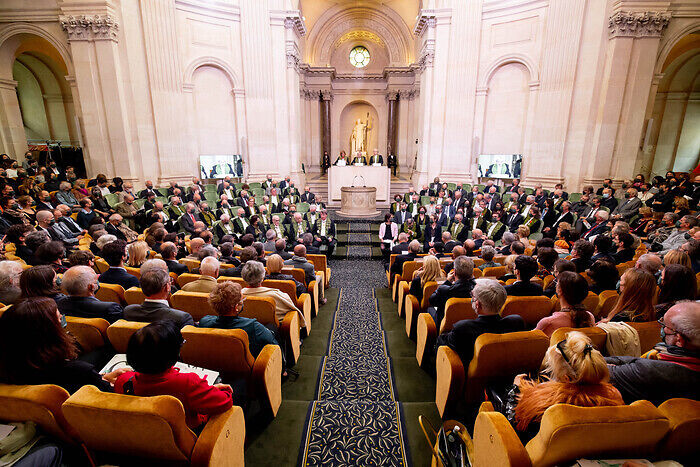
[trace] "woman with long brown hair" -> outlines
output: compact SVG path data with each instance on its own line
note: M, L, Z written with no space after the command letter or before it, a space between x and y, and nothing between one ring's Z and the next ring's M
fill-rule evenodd
M591 326L595 325L595 318L583 305L583 300L588 296L588 283L582 276L574 272L568 271L562 271L557 276L556 292L561 306L560 311L554 313L550 316L541 319L537 324L536 329L541 330L550 337L555 330L561 327L568 327L579 328Z
M616 304L607 316L600 321L605 322L613 321L620 322L643 322L654 321L655 317L653 307L653 298L656 287L656 280L652 274L642 269L632 268L626 271L622 276L620 280L620 295Z

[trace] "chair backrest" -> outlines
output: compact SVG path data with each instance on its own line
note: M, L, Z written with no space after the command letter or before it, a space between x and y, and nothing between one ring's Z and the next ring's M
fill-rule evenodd
M279 322L276 316L276 304L274 299L270 297L260 297L250 296L243 299L243 309L240 316L257 319L262 325L273 324L279 327Z
M445 315L440 325L439 333L441 334L451 330L456 322L466 319L475 319L477 316L471 305L471 298L458 298L454 297L447 300L445 307Z
M139 329L149 324L146 322L127 321L123 319L120 319L108 327L106 332L110 342L117 353L126 353L129 340L134 333Z
M603 318L607 316L614 307L619 299L619 295L616 291L612 290L605 290L600 293L598 307L594 310L589 310L598 318Z
M321 254L307 254L306 256L307 260L313 263L315 271L319 271L324 272L327 270L327 259L325 255Z
M528 327L532 327L536 326L540 319L550 315L552 311L552 302L547 296L511 296L507 298L500 312L501 316L518 315L522 317Z
M657 445L669 431L669 420L655 407L649 401L635 401L630 406L582 407L565 404L557 404L547 409L544 413L538 434L525 446L534 465L563 465L582 457L603 458L616 458L630 456L637 458L653 453Z
M106 332L109 326L109 322L101 318L86 318L66 316L66 328L69 333L74 336L84 352L89 352L97 349L107 344L107 336Z
M76 429L80 438L88 448L99 451L132 455L171 461L187 461L192 454L197 437L187 426L183 404L173 396L140 397L102 392L93 386L83 386L63 403L63 411L70 425Z
M433 281L429 281L424 285L423 290L423 295L421 303L421 310L426 310L429 305L429 299L432 294L437 290L438 286L437 282Z
M243 288L247 287L247 285L245 281L240 277L222 276L221 276L217 278L217 282L230 281L236 282L237 283Z
M182 329L183 337L186 341L181 350L181 358L183 362L223 373L230 377L240 377L249 378L254 365L255 359L250 352L248 335L244 330L240 329L199 328L188 325Z
M180 274L177 278L177 283L180 288L189 283L197 280L201 278L201 274L183 273L184 274Z
M195 260L184 258L183 258L179 260L180 263L186 265L189 271L191 272L200 267L200 262L199 260Z
M481 258L475 257L470 257L470 258L474 264L475 269L476 268L484 264L485 262L485 260Z
M479 336L475 342L474 355L468 367L465 385L465 395L468 402L480 401L483 397L483 389L488 382L510 380L517 374L538 371L549 345L549 339L542 331L533 330L500 334L485 333Z
M109 268L109 264L103 259L99 257L95 257L95 265L98 270L99 273L103 273L107 271Z
M68 392L60 386L52 385L16 385L0 384L0 421L4 423L15 422L26 422L31 421L37 424L47 434L69 443L74 443L76 438L74 430L70 427L63 414L61 406L69 396Z
M214 315L216 314L211 307L208 302L209 293L201 292L190 292L181 290L171 295L171 302L174 308L188 313L192 316L194 321L198 321L203 317L207 315Z
M293 303L298 304L298 298L296 292L296 286L293 281L289 280L273 280L269 279L263 281L262 286L267 287L274 288L280 290L288 295L291 299Z
M135 267L125 266L125 270L130 274L140 279L141 273L140 269Z
M640 345L642 354L647 352L653 349L655 345L661 341L660 336L660 324L656 321L649 322L634 323L634 322L627 323L637 331L640 341Z
M488 267L483 270L483 276L486 277L495 277L497 278L502 276L506 274L506 267L504 266L498 266L496 267Z
M411 261L405 261L403 265L402 275L400 280L411 282L414 272L418 270L422 266L423 262Z
M96 298L104 302L112 302L122 304L122 305L126 303L124 290L122 286L117 284L100 283L100 287L95 294Z
M669 458L678 460L695 455L697 455L698 443L698 433L700 433L700 401L688 399L674 398L663 402L658 408L668 419L670 423L670 431L657 450L660 458Z
M282 271L283 274L287 274L291 275L294 279L303 284L306 285L305 271L301 269L297 268L284 268Z
M126 302L128 305L135 304L142 304L146 297L141 288L139 287L131 287L124 292Z
M602 353L605 354L606 347L607 333L597 326L590 327L579 328L563 327L556 329L550 337L550 346L555 345L559 342L565 339L569 332L574 331L578 331L586 335L591 339L593 347Z
M473 278L477 279L482 277L483 275L482 269L474 268L472 274Z
M594 314L599 304L600 300L598 295L591 291L589 291L587 296L582 303L586 310L587 310ZM556 295L552 297L554 304L553 312L559 311L561 309L561 305Z

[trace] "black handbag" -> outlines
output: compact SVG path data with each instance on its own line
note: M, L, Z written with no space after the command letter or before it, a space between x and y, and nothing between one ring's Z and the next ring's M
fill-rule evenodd
M443 467L463 467L470 466L468 452L472 450L471 446L472 442L464 426L458 422L450 421L446 422L441 426L439 431L436 431L430 422L421 415L419 417L419 423L424 434L439 465ZM436 440L432 442L426 428L426 424Z

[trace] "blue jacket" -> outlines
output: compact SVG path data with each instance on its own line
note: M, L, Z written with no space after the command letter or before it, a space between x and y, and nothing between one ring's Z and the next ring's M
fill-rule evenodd
M221 316L207 315L200 319L199 323L199 327L206 328L231 329L242 329L247 333L249 340L250 353L256 358L266 344L279 345L272 331L267 328L255 319L236 316Z
M136 277L128 273L125 269L117 267L111 267L99 276L99 281L104 283L121 285L125 290L134 287L140 287L139 281Z

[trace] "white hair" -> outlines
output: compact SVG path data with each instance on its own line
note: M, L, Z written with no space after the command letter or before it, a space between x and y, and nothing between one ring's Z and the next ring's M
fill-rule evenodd
M600 218L602 221L606 221L609 219L609 215L608 211L603 210L599 210L596 214L596 217Z
M497 280L482 278L475 280L476 284L472 291L472 295L474 299L478 300L481 305L486 314L495 314L499 313L507 297L507 293L504 287Z
M0 290L6 290L14 286L17 286L19 282L19 277L23 270L22 266L16 261L0 261Z
M200 267L200 274L209 276L217 277L220 266L220 262L213 256L208 256L201 260Z
M667 322L666 325L672 328L683 336L689 343L692 347L696 348L700 347L700 303L692 301L682 301L673 306L667 311L666 318ZM672 309L676 309L674 313L668 314Z
M62 282L62 286L68 295L85 295L88 291L89 286L92 282L96 274L94 270L88 266L74 266L64 273Z
M103 246L109 243L117 240L117 236L110 234L105 234L98 238L96 242L98 249L102 250Z
M251 260L246 262L242 269L241 274L244 281L249 285L259 285L264 279L265 275L265 271L264 266L260 262Z
M168 267L164 260L155 258L146 261L141 265L140 269L141 275L152 270L159 269L163 270L168 271Z

